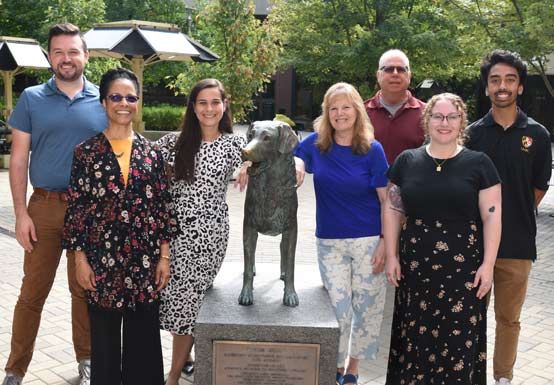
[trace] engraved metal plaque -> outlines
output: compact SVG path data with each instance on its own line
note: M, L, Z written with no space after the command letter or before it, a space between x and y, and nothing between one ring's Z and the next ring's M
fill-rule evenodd
M318 385L320 347L320 344L286 343L256 342L241 341L213 341L213 368L212 385Z

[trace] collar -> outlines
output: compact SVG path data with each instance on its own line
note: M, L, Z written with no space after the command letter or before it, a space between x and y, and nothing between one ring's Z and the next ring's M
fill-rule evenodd
M88 81L84 75L83 79L84 83L83 86L83 90L81 91L80 96L97 96L97 86ZM57 86L55 82L55 74L46 82L45 93L48 95L53 95L58 94L66 96Z
M512 125L508 129L504 130L504 128L495 121L492 114L492 107L488 112L483 118L483 122L485 126L497 127L503 131L505 131L517 128L522 129L526 128L528 124L528 117L518 106L517 111L517 115L516 119Z
M380 100L379 100L383 91L379 90L376 95L372 98L366 103L366 107L372 109L385 109ZM407 109L420 108L420 104L418 103L416 98L413 96L409 90L407 90L407 99L401 109Z

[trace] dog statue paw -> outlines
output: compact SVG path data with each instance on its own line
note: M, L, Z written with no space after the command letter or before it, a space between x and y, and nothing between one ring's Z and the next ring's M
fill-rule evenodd
M243 287L243 289L242 289L238 300L239 304L244 306L248 306L253 304L254 297L253 296L253 292L252 288Z
M295 291L293 290L291 291L285 290L283 297L283 304L290 307L295 307L299 305L299 300L297 295Z

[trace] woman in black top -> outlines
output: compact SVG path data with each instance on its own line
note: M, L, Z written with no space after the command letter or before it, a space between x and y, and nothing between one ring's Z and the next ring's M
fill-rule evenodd
M467 122L465 105L459 96L447 93L435 96L428 102L422 121L430 143L417 149L404 151L396 160L387 173L390 180L384 212L384 230L386 249L386 277L396 288L395 301L387 378L387 385L410 384L443 384L486 385L486 311L485 296L492 285L493 271L501 233L501 193L500 180L492 161L484 154L466 149L462 146L463 131Z

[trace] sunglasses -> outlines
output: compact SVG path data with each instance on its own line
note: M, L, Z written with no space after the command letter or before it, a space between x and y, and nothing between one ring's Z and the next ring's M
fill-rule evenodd
M406 66L384 66L380 68L380 70L388 74L391 74L395 72L395 70L398 74L402 74L405 73L409 71L409 68Z
M116 93L112 94L107 97L113 102L116 103L120 102L124 99L129 103L133 104L137 102L139 100L139 96L130 95L124 96L120 94Z

